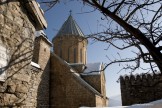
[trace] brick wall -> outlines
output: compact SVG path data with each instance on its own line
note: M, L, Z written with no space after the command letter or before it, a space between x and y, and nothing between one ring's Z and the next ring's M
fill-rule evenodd
M146 103L152 101L157 100L162 98L162 85L161 80L162 82L162 78L161 74L142 74L140 75L133 76L133 75L128 76L120 77L121 90L122 101L122 105L128 105L142 103Z

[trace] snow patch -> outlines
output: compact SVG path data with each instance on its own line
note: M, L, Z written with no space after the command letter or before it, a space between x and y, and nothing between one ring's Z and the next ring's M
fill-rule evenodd
M35 67L40 69L40 65L34 62L31 62L31 65Z
M160 100L154 101L149 103L141 104L136 104L129 106L122 106L108 107L79 107L82 108L162 108L162 99Z
M46 35L43 30L38 30L40 31L35 31L35 36L38 37L41 35L47 36Z
M80 75L99 75L101 70L101 63L88 63L87 65L86 63L86 68L82 74Z

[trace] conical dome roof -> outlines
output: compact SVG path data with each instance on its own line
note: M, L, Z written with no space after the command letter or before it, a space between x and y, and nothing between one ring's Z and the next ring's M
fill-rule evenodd
M64 23L59 31L56 36L70 35L83 36L84 36L84 35L80 28L76 22L73 18L71 14L70 14L68 18Z

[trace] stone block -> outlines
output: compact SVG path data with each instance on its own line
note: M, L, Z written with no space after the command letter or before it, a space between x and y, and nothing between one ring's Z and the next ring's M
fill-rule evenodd
M25 93L29 92L28 91L28 87L27 87L22 84L18 84L16 88L16 92Z
M39 85L45 84L48 85L46 83L42 83L42 81L49 81L48 76L45 80L46 76L40 83L41 76L42 78L42 74L40 71L40 75L36 75L36 71L33 76L33 80L30 79L32 74L30 69L26 69L30 62L32 53L29 51L33 50L33 44L35 28L36 27L30 18L29 13L27 12L28 8L24 8L24 5L22 5L22 1L20 5L20 0L14 0L14 2L9 2L0 6L0 42L1 44L6 46L10 50L9 54L11 58L9 61L12 61L12 59L19 62L19 61L24 59L25 58L29 58L29 60L25 60L20 63L13 65L7 69L7 75L12 79L7 79L5 83L4 84L6 85L0 85L0 107L6 105L14 105L12 104L18 105L15 107L21 106L27 103L33 107L36 107L37 103L36 101L39 101L35 98L37 98L38 92L37 90ZM48 90L45 89L49 87L44 86L43 90L46 91L45 95L48 94ZM17 58L13 59L12 57L17 54ZM43 103L49 103L48 99L43 100L43 101L48 101ZM41 97L42 100L45 97ZM23 56L18 56L21 55ZM18 104L15 103L17 102Z
M8 105L13 103L17 101L19 98L18 98L13 94L8 94L6 93L4 97L5 106L6 105Z
M22 81L29 82L30 80L30 76L27 74L15 74L14 76L13 74L13 79L16 79Z
M20 93L16 92L15 94L18 98L22 98L25 94L26 93Z
M9 87L8 85L7 91L10 93L14 93L16 89L16 85L10 85Z
M8 87L7 85L8 92L13 93L14 93L16 88L16 84L14 80L8 80Z
M6 14L8 15L6 15L9 20L13 21L13 16L11 12L9 11L8 10Z
M0 16L0 24L4 25L4 17L1 13Z

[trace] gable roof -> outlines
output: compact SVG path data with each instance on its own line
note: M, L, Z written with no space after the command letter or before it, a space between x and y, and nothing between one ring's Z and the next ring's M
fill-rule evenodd
M76 81L77 79L80 83L81 84L87 88L88 90L93 91L91 92L97 95L102 97L101 93L100 93L94 88L83 79L81 78L80 74L78 74L71 66L70 67L68 63L56 55L57 54L52 53L52 55L58 59L59 59L60 62L64 64L69 68L71 73L74 77L75 79L76 77Z
M73 77L77 77L75 78L79 81L86 87L94 93L102 97L101 93L100 93L94 88L90 85L83 79L81 78L80 74L79 74L74 71L71 73L75 76Z
M81 36L85 36L84 35L80 28L76 22L73 18L71 14L70 14L68 18L64 23L59 31L56 36L69 35Z

